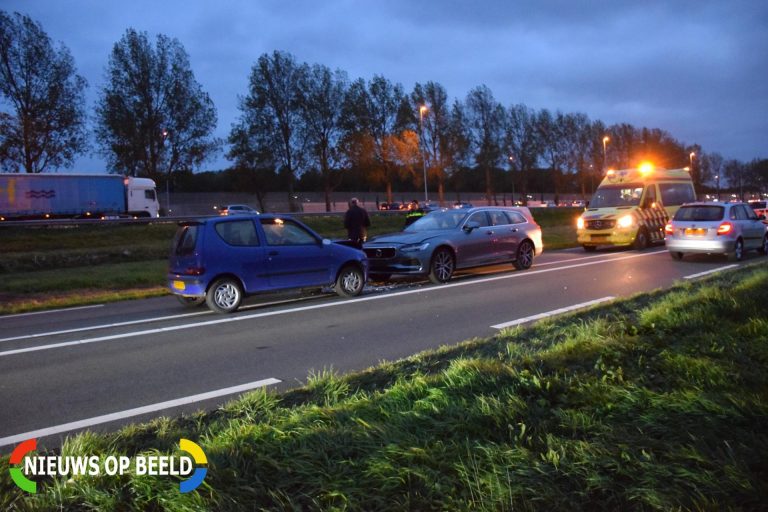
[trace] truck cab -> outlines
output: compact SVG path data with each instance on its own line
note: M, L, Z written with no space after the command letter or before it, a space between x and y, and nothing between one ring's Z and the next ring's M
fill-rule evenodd
M586 209L577 221L577 241L587 251L593 251L599 246L632 246L637 249L642 249L651 243L657 243L664 240L664 226L682 204L696 200L695 191L688 169L658 169L649 164L643 164L638 169L608 170Z
M127 212L130 215L141 217L149 216L154 218L159 217L159 205L154 181L146 178L140 178L126 177L125 181Z

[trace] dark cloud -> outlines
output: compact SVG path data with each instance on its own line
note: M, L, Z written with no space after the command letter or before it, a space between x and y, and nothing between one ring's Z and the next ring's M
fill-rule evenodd
M432 80L442 83L453 98L462 98L475 86L486 84L503 104L525 103L531 107L582 113L610 124L620 122L665 129L679 140L743 160L768 156L768 86L765 79L768 59L768 3L763 0L577 1L569 0L481 1L449 0L371 2L358 0L181 2L176 0L121 3L70 0L66 2L5 0L3 10L21 12L40 22L51 37L69 47L80 71L90 82L89 102L94 102L111 48L128 27L178 38L187 49L197 78L215 101L219 112L219 136L224 137L237 117L237 96L245 94L251 67L260 54L278 49L293 53L299 61L323 64L346 71L352 79L381 74L410 90L414 83Z

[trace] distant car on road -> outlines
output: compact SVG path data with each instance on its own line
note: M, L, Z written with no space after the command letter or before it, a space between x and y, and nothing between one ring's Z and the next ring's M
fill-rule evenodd
M239 204L228 205L222 206L218 208L219 214L223 216L230 215L249 215L258 214L259 212L247 205Z
M665 227L665 243L673 259L680 260L687 253L725 254L735 261L742 260L744 251L754 249L764 253L768 252L768 226L762 222L766 217L758 216L746 203L696 202L682 205L673 218Z
M768 201L749 201L748 204L755 212L759 216L761 215L768 216Z
M168 287L179 299L182 304L193 306L206 302L210 309L219 313L229 313L238 309L246 295L269 291L330 286L341 296L355 296L361 293L367 277L367 259L362 251L324 239L298 220L277 215L239 215L235 217L212 217L196 221L180 223L174 239L169 260Z
M403 232L376 237L364 244L364 251L368 256L371 278L385 280L392 274L426 275L434 283L448 282L456 269L511 262L519 269L527 269L532 265L534 258L543 252L541 230L526 207L483 207L463 209L444 209L430 212L405 228Z

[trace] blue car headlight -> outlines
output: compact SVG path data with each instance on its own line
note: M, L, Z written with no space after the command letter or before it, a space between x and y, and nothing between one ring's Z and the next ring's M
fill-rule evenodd
M422 251L426 250L429 246L429 242L424 242L417 244L411 244L403 245L400 249L401 252L406 253L410 253L415 252Z

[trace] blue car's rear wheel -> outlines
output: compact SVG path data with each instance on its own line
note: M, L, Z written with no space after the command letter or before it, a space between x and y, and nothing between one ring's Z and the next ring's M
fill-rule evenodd
M431 259L430 266L429 278L433 283L438 284L444 283L450 280L455 270L455 260L452 252L447 247L441 247L436 249Z
M231 278L222 278L215 281L208 290L206 297L206 303L211 310L217 313L228 313L236 311L239 307L243 298L243 293L239 283L235 280Z

